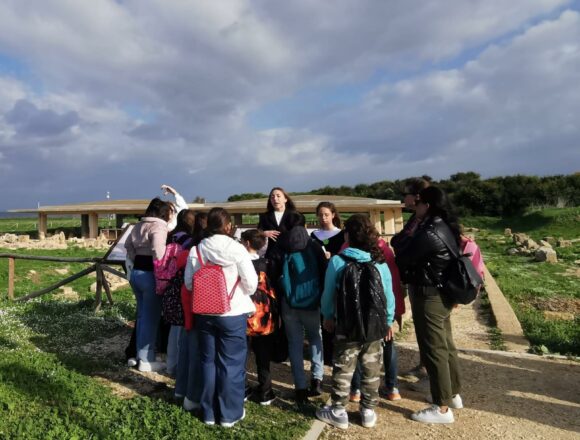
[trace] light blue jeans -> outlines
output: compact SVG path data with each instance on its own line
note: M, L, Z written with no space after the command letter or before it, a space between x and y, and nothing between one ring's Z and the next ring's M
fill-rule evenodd
M188 332L181 326L179 358L177 365L175 392L176 396L186 396L191 402L199 403L201 395L202 383L199 347L199 334L195 327Z
M282 317L284 322L288 340L289 355L295 388L298 389L306 389L307 385L306 376L304 370L303 342L305 333L310 346L311 356L311 375L312 379L323 380L323 362L322 337L320 315L320 309L310 310L294 309L289 306L286 301L282 301Z
M136 339L137 359L142 361L151 362L155 361L155 351L158 328L161 317L161 296L155 293L155 279L152 271L133 270L131 273L130 283L135 295L137 307L136 330Z

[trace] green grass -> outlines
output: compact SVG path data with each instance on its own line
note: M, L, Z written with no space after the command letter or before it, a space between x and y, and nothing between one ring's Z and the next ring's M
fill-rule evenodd
M88 343L106 344L109 337L127 333L127 321L135 319L134 297L129 287L113 292L114 306L105 304L98 312L94 312L94 294L87 290L95 278L84 277L70 284L79 295L79 300L74 301L59 299L50 293L26 303L9 302L6 298L7 259L0 259L0 417L0 439L173 439L210 438L237 439L269 438L274 439L290 439L302 437L309 428L314 414L301 412L280 400L269 408L251 403L246 404L247 418L230 430L204 425L199 419L184 411L172 401L170 389L128 399L121 398L113 394L110 388L94 377L121 374L124 370L124 353L120 352L106 358L92 356L81 348ZM21 296L49 285L87 266L87 264L75 264L16 260L16 297ZM0 253L5 252L38 255L89 257L101 256L103 251L69 247L65 250L26 250L10 251L0 248ZM58 275L54 269L69 266L68 275ZM37 272L31 277L30 270Z
M488 268L512 306L522 325L525 335L534 347L546 347L550 352L580 356L580 316L577 311L580 294L580 278L574 274L579 266L575 262L580 259L580 242L575 242L572 247L563 248L555 247L559 260L557 264L536 263L529 257L506 255L506 250L514 246L510 238L503 236L504 227L509 227L515 232L523 232L538 240L545 236L560 237L571 239L580 237L579 207L565 209L548 209L536 212L515 219L469 218L464 220L465 225L482 229L475 236L481 248ZM551 310L576 313L573 320L559 320L546 318L543 310Z

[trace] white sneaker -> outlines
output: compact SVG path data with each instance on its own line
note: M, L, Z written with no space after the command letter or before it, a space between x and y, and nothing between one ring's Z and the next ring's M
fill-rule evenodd
M127 366L129 367L133 367L137 366L138 363L136 358L132 357L127 360Z
M360 412L361 416L362 426L366 428L372 428L376 425L377 417L376 413L373 409L363 408L362 408Z
M221 422L220 425L222 427L228 428L232 427L237 423L245 418L246 413L244 407L243 412L241 418L235 421L231 422Z
M457 394L453 396L451 401L449 405L449 408L456 409L460 409L464 408L461 396ZM425 400L429 403L433 403L432 395L428 394L427 396L426 394Z
M141 360L140 359L138 370L142 372L155 372L163 370L166 366L166 364L158 361L149 362Z
M184 397L183 404L183 409L186 411L192 411L201 408L201 405L197 402L192 401L190 400L186 397Z
M449 407L446 413L440 412L440 407L436 405L433 405L420 411L416 412L411 415L411 419L415 421L423 423L442 424L449 424L454 422L454 417L451 409Z
M341 429L347 429L349 425L348 419L348 415L344 409L338 410L331 407L333 406L326 406L321 408L316 411L316 417L320 420L331 425Z

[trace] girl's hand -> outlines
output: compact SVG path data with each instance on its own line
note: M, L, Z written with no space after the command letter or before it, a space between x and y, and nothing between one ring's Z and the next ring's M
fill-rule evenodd
M264 235L268 238L273 240L275 242L280 234L280 232L276 230L267 230L269 231L264 231Z
M389 341L393 339L393 331L392 326L388 328L387 333L384 338L385 342Z
M335 327L334 319L325 319L323 323L323 328L329 333L334 333Z
M169 193L170 193L174 195L178 192L175 189L168 185L163 184L162 186L161 184L161 189L163 190L165 195Z

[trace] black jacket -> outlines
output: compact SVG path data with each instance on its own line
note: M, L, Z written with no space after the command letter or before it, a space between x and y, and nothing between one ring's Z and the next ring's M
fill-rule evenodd
M337 234L326 240L324 242L317 237L314 232L310 235L312 239L319 243L322 246L331 254L331 256L337 255L340 251L345 242L344 231L342 230Z
M284 221L289 211L286 210L283 215L279 225L277 224L274 212L272 211L266 212L259 215L259 220L257 228L263 231L276 230L281 233L276 241L268 238L268 247L265 256L270 262L271 273L275 280L280 274L281 264L283 257L283 253L279 247L279 242L282 237L287 231L284 225Z
M439 217L433 217L427 219L419 225L417 229L404 246L397 249L396 261L400 271L403 282L416 285L429 286L433 286L440 277L442 272L448 265L452 257L442 240L436 235L434 231L443 236L451 243L456 243L456 240L449 226Z

